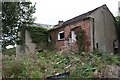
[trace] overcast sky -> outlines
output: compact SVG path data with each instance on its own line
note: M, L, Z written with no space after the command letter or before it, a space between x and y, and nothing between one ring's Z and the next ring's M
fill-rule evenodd
M36 13L33 15L37 17L37 20L35 21L36 23L49 24L53 25L57 24L59 20L61 20L65 21L81 14L87 12L96 8L104 4L106 4L110 10L113 14L115 16L119 15L118 14L118 3L120 0L30 0L30 1L38 3L36 5Z

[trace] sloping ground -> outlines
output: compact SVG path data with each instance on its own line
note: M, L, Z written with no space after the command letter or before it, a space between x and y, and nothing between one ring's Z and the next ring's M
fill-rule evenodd
M104 77L104 73L106 66L110 65L119 66L120 66L120 56L118 55L114 55L106 53L108 52L102 53L101 53L97 51L90 53L84 53L84 52L79 55L80 54L68 53L70 54L62 53L63 54L59 53L51 52L44 51L42 52L38 52L34 54L25 54L19 55L19 57L3 55L3 76L4 78L8 77L15 78L44 78L50 76L55 75L66 72L70 72L70 78L99 78Z

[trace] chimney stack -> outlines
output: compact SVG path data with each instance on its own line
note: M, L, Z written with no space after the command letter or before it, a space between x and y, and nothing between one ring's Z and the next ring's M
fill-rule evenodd
M65 21L58 21L58 25L60 25Z

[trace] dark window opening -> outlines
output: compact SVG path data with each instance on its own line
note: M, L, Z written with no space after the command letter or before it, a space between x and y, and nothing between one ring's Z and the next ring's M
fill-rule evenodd
M49 37L51 41L52 39L51 35L50 37Z
M63 40L65 36L64 35L64 31L62 31L58 33L58 40Z
M119 42L118 44L118 39L116 39L113 41L113 45L114 53L115 54L119 53L119 44L118 46Z
M96 43L96 47L98 50L99 46L98 48L98 43Z
M64 32L59 34L60 35L60 39L63 39L64 37Z
M114 52L116 55L119 51L119 49L118 48L114 48Z

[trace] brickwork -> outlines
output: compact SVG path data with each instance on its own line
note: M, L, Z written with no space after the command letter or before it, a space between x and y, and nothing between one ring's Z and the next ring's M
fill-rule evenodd
M91 46L90 41L90 20L89 19L83 20L81 21L75 22L71 24L58 28L51 31L51 37L53 42L54 40L55 44L55 49L58 51L66 50L64 49L70 50L70 47L73 51L77 52L78 50L78 46L77 42L78 41L69 43L69 36L72 29L77 28L78 31L81 26L84 31L84 40L85 50L86 52L89 51ZM58 40L58 34L60 31L64 31L65 38L63 39L65 40Z

